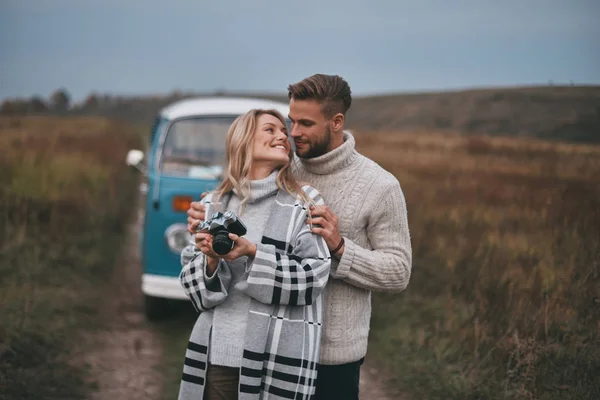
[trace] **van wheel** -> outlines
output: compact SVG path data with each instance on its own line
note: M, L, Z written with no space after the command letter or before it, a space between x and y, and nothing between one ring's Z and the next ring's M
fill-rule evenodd
M167 299L160 298L144 295L144 300L145 314L147 319L152 320L161 320L165 318L168 314L169 304Z

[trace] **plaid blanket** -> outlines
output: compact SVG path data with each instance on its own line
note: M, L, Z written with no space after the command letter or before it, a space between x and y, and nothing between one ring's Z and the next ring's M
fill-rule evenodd
M246 267L247 283L245 292L251 299L240 372L239 399L309 399L314 395L319 361L322 324L322 292L328 280L331 258L325 241L318 235L313 234L306 222L307 206L294 196L280 190L276 196L275 205L271 211L255 257ZM186 352L179 395L179 399L202 399L210 346L213 314L211 310L226 300L232 275L227 263L221 259L216 273L217 279L205 280L205 256L192 243L182 251L181 259L183 268L180 275L181 284L200 314L193 328ZM316 189L306 185L302 190L320 206L325 202ZM202 199L206 207L205 215L211 215L212 193Z

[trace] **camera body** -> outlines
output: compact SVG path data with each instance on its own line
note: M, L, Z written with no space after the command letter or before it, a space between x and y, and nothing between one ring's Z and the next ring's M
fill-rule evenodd
M226 211L225 213L215 212L212 216L197 227L196 232L205 232L210 233L213 237L213 243L212 247L215 252L220 255L227 255L232 249L235 243L227 236L231 233L241 236L245 235L247 232L247 228L233 211Z

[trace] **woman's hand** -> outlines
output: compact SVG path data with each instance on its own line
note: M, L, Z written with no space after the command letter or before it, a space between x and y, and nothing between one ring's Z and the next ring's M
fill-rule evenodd
M252 243L243 237L230 233L229 238L235 242L234 246L232 250L228 254L221 256L224 260L228 261L232 261L240 257L245 256L250 258L254 258L256 254L257 247Z
M192 202L187 212L188 217L187 222L188 220L188 231L192 234L196 234L195 230L201 222L205 220L205 206L199 201L197 202ZM207 194L203 192L202 197L203 197Z
M257 246L246 239L238 236L232 233L229 234L229 238L234 242L234 247L229 253L221 256L214 252L212 247L213 243L213 236L208 233L195 233L195 239L196 245L207 257L207 271L211 277L218 265L219 257L227 261L232 261L243 256L254 258L256 254Z
M211 234L202 232L204 233L195 233L195 239L196 245L200 251L206 255L207 259L207 272L209 276L212 276L217 268L220 256L214 252L212 248L213 238Z

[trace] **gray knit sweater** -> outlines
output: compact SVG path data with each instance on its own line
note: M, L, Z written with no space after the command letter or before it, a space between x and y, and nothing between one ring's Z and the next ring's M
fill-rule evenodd
M209 361L214 364L232 367L240 367L241 363L246 325L250 302L250 297L243 292L246 278L245 270L248 257L243 256L229 263L232 274L228 299L214 309L213 326L211 338L211 351L209 355ZM273 172L266 179L250 181L250 199L247 203L244 212L240 213L241 198L235 194L231 196L227 209L234 211L247 228L246 239L253 243L260 243L269 214L275 200L275 196L278 190L276 179L277 173ZM210 278L206 278L207 283L211 283L217 279L217 271Z
M356 152L354 136L345 131L343 145L324 155L310 160L295 157L293 164L295 175L299 181L307 182L320 191L326 203L338 217L341 235L345 238L345 249L340 262L332 256L331 277L324 293L325 302L323 335L321 345L321 364L335 365L358 360L366 355L371 309L371 291L402 291L407 287L411 273L412 254L405 199L398 180L373 161Z

